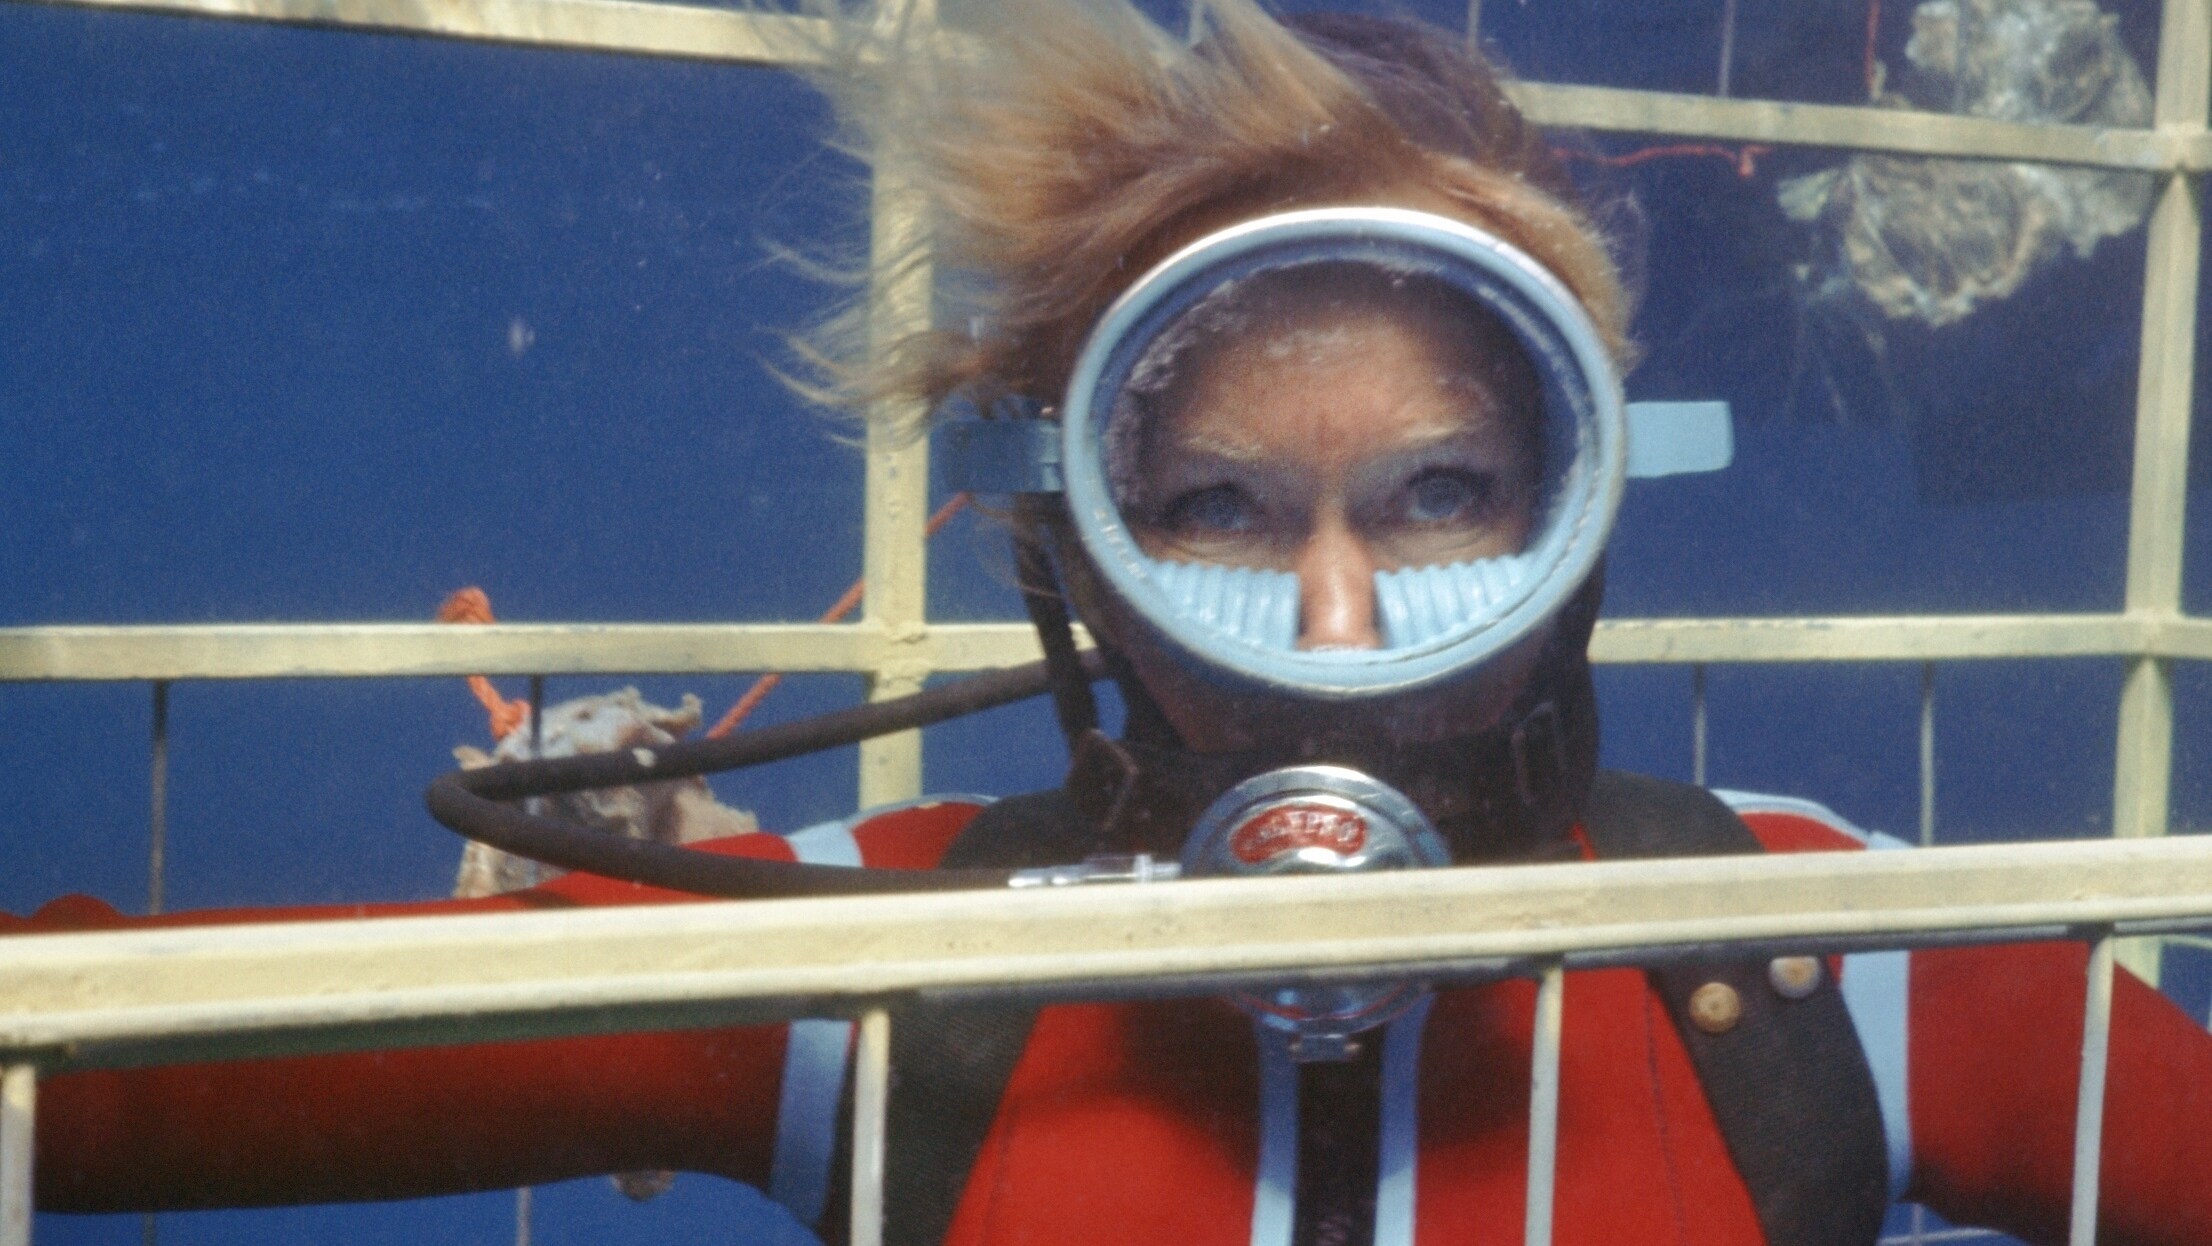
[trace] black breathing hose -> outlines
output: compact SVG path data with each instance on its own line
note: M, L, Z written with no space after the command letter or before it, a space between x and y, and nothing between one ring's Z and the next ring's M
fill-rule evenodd
M1045 694L1052 683L1046 662L1039 662L978 675L903 697L719 738L684 741L650 750L629 750L508 763L444 774L429 785L424 798L433 819L468 839L555 867L686 892L730 898L757 898L1005 887L1011 874L1001 870L893 870L788 863L727 856L615 835L506 803L537 796L687 777L768 763L943 721ZM1082 673L1094 682L1105 674L1095 650L1082 656Z

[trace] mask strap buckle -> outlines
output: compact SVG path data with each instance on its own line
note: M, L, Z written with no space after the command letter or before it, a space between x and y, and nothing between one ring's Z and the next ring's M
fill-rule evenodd
M1535 707L1514 726L1510 738L1510 751L1517 792L1524 806L1531 811L1546 809L1563 793L1568 766L1563 726L1555 704L1548 699Z
M1095 726L1077 734L1071 742L1071 766L1066 785L1072 799L1085 812L1096 816L1102 838L1108 843L1119 843L1116 832L1131 806L1140 767L1130 752Z

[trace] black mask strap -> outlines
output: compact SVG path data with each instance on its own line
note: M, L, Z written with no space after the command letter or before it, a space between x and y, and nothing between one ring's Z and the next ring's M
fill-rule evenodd
M1098 711L1089 676L1082 667L1074 639L1066 599L1048 552L1027 523L1018 522L1014 540L1017 581L1025 608L1040 640L1051 679L1051 692L1058 721L1072 755L1080 738L1098 729Z

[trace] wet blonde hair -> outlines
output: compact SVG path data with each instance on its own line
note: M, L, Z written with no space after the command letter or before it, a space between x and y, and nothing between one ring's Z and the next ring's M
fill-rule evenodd
M889 337L871 333L864 305L831 322L809 348L827 398L852 408L926 413L957 392L985 398L1007 391L1055 402L1089 327L1122 289L1178 246L1245 217L1303 207L1357 204L1408 206L1443 213L1501 236L1536 257L1575 293L1618 358L1627 356L1622 286L1603 243L1535 131L1503 95L1496 71L1449 36L1403 20L1321 15L1279 21L1250 0L1206 0L1207 37L1186 47L1123 0L971 0L938 32L895 19L831 22L820 80L838 107L851 151L925 207L929 229L876 261L896 271L932 264L959 326Z

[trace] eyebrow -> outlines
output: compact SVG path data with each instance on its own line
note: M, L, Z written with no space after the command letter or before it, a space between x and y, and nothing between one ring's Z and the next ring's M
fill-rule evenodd
M1177 457L1237 466L1249 466L1265 463L1268 457L1261 444L1254 440L1202 432L1182 432L1169 435L1151 449L1153 455ZM1465 420L1439 420L1409 429L1390 457L1396 458L1428 452L1461 441L1471 448L1486 440Z
M1214 458L1239 463L1256 461L1264 457L1260 446L1255 441L1204 431L1165 431L1151 449L1152 453L1168 451ZM1462 410L1451 416L1434 419L1406 431L1411 448L1422 448L1464 437L1472 438L1475 434L1475 424L1490 412L1479 410Z
M1237 464L1247 464L1261 461L1265 454L1258 443L1249 439L1226 437L1209 433L1177 432L1164 437L1152 449L1153 454L1170 453Z

